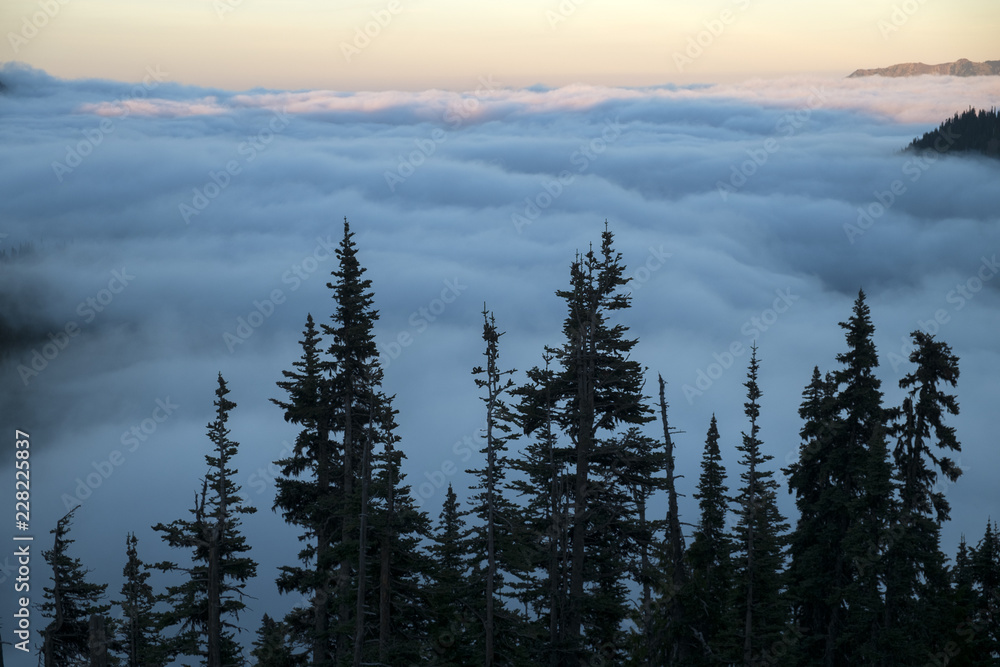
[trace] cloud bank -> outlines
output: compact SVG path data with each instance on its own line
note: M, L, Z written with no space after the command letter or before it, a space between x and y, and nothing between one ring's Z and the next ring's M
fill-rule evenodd
M607 219L632 276L634 305L623 321L640 340L635 357L668 380L672 424L685 432L677 440L686 521L696 517L692 494L709 416L717 414L731 483L737 471L735 448L744 427L742 386L751 343L760 346L762 438L776 468L790 463L797 450L800 394L815 364L828 371L845 344L840 328L860 287L869 294L887 403L898 403L909 331L924 327L950 343L961 361L958 428L964 477L945 491L954 508L943 546L951 554L962 532L977 540L987 517L1000 511L989 490L999 464L993 420L999 362L1000 163L970 156L901 154L902 146L959 110L995 105L1000 86L994 78L833 79L800 77L712 86L509 88L487 76L469 83L467 92L228 91L180 86L153 66L140 82L63 81L27 67L1 68L0 231L5 251L30 243L35 252L1 264L0 329L6 341L1 399L7 427L33 433L33 526L42 543L69 501L84 504L76 519L77 555L116 591L122 564L110 558L134 529L146 561L170 557L148 526L183 515L201 475L216 372L231 382L234 438L242 443L238 481L261 512L247 519L248 537L261 564L255 613L290 607L273 589L274 568L295 558L296 538L271 511L274 466L294 434L267 399L280 395L274 383L299 355L298 342L307 312L323 322L334 309L327 283L344 216L350 219L381 315L377 332L389 393L395 393L410 482L423 507L436 517L448 482L463 490L469 479L460 471L478 466L480 408L469 373L481 356L481 311L485 301L504 332L501 363L521 371L540 363L543 345L558 343L564 308L553 292L566 286L572 255L597 240Z

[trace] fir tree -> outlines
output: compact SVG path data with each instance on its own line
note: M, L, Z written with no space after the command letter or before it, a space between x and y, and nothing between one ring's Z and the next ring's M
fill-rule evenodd
M736 606L732 600L733 582L733 541L726 528L726 519L729 509L725 471L719 445L719 435L716 418L713 413L706 437L697 492L693 496L699 501L700 519L686 556L691 575L689 586L684 592L693 633L699 649L692 654L691 665L723 665L735 660L732 644L732 628L736 621L731 611Z
M886 640L895 661L914 662L921 661L932 648L932 639L948 631L946 602L949 598L949 581L944 554L940 551L940 532L942 523L949 518L949 504L937 487L939 471L950 482L955 482L962 471L946 456L939 456L938 451L961 451L954 428L944 424L945 414L958 415L958 406L955 396L945 393L939 385L955 386L958 376L958 360L951 352L949 346L918 330L912 333L914 349L909 358L918 367L899 381L900 387L909 390L901 407L889 413L894 421L890 434L897 440L893 453L899 480L899 509L889 533L885 598L887 631L891 634ZM932 623L937 624L936 632L932 630Z
M469 566L467 550L467 541L470 531L465 526L453 486L449 484L439 521L429 551L432 563L431 582L428 588L428 608L433 616L429 626L430 651L441 663L458 665L475 664L477 655L483 655L478 645L474 624L477 618L473 612L477 606L471 598L475 593L469 581Z
M119 626L119 644L125 667L161 667L167 663L167 654L164 641L158 630L158 614L155 610L158 599L148 581L151 575L149 566L139 558L137 548L137 539L134 533L129 533L126 539L126 549L127 561L123 571L124 582L120 593L121 599L113 602L122 610L122 620Z
M844 666L858 664L880 664L885 660L884 611L880 591L884 584L888 518L892 509L894 489L884 426L886 418L879 381L874 375L879 362L873 339L874 329L863 291L859 291L850 320L839 324L846 331L847 351L836 356L841 368L823 377L816 368L799 411L804 423L798 461L788 467L789 490L795 494L800 517L790 541L789 596L800 636L794 645L795 665Z
M254 642L251 655L256 661L256 667L299 667L306 664L304 656L294 656L289 644L290 629L285 623L274 621L266 612L263 617L261 626L257 632L257 638Z
M505 585L515 572L524 569L517 564L522 560L519 553L518 509L502 494L506 485L507 447L514 436L511 432L511 416L502 396L515 386L508 376L514 371L499 369L499 339L503 334L497 330L495 318L485 307L482 313L485 366L475 366L472 371L477 388L486 392L481 398L485 407L484 448L480 451L485 457L485 468L467 471L479 481L473 488L472 507L469 513L480 520L472 529L467 549L473 560L472 574L476 587L483 589L483 664L488 667L500 664L511 664L516 652L517 621L504 605L503 596Z
M762 394L759 388L757 348L754 344L747 374L747 400L743 405L751 428L742 434L742 444L737 448L742 454L740 464L745 468L741 474L742 486L735 500L737 505L736 600L737 620L741 627L742 661L746 667L769 658L773 646L782 641L781 633L787 618L782 592L781 574L784 558L784 533L788 527L777 506L776 491L779 485L765 465L774 458L762 452L758 422L760 407L758 401Z
M304 529L298 539L306 544L298 553L302 566L282 566L277 581L279 592L299 592L309 600L309 606L291 613L287 619L289 631L308 645L310 666L331 665L331 601L333 596L331 572L335 564L333 548L341 527L334 514L339 508L339 458L336 446L330 436L332 421L329 405L332 399L320 355L320 337L310 313L307 319L301 342L303 354L293 365L295 370L282 372L286 379L276 384L288 394L288 401L270 399L284 410L284 420L301 427L290 456L275 462L281 472L276 481L275 510L280 510L285 521Z
M242 664L242 651L236 640L238 616L246 607L244 600L246 582L256 575L256 562L246 554L250 548L240 530L240 515L254 513L256 509L245 505L239 495L240 487L232 481L238 471L230 465L238 450L238 443L230 439L229 413L237 405L226 398L229 390L220 372L216 394L216 419L208 424L208 435L214 450L205 456L208 468L200 494L196 493L191 520L178 519L168 524L158 524L153 527L170 547L192 549L192 564L188 568L168 561L155 564L156 568L166 572L183 572L188 576L183 583L167 588L167 599L172 607L161 617L160 628L178 627L172 648L176 653L202 656L207 667Z
M605 659L618 660L617 649L621 642L621 625L628 614L625 582L629 567L628 521L632 510L620 476L633 458L622 446L626 441L612 434L618 425L641 425L653 419L643 397L642 367L628 356L637 341L626 337L627 327L609 322L611 314L630 307L630 295L620 290L628 282L620 254L613 250L613 234L605 227L599 254L591 250L571 264L570 289L556 292L568 305L569 313L564 324L565 344L550 350L560 367L553 391L557 422L571 442L572 483L569 490L572 506L569 545L569 576L565 625L567 642L579 656L600 653Z
M57 522L56 528L49 532L55 535L53 549L42 552L43 557L53 571L51 587L44 587L44 601L39 608L43 616L52 620L41 632L43 640L41 655L45 667L63 667L69 665L89 663L91 655L91 618L97 616L102 617L110 610L110 605L102 602L108 584L95 584L85 580L89 571L84 569L79 559L69 555L68 547L75 542L68 537L71 521L78 506L72 509Z

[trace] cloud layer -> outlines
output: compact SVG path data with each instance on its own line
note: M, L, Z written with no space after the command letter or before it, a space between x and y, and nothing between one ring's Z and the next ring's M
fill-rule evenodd
M33 243L35 255L2 264L0 315L7 344L2 400L8 428L33 432L34 530L43 543L69 500L84 502L77 516L78 552L98 580L119 581L121 564L100 554L118 552L127 530L136 530L147 561L167 557L148 525L184 514L201 473L217 371L232 383L234 437L242 443L239 481L261 511L246 522L262 574L254 587L262 610L291 605L273 592L274 568L295 558L295 536L271 513L273 462L294 434L267 399L279 395L274 383L299 355L298 342L307 311L324 321L334 308L326 285L344 216L351 221L381 314L377 332L389 391L396 394L409 477L420 500L435 517L443 499L441 469L476 467L467 442L477 437L481 413L469 372L479 361L482 304L495 311L503 336L502 364L522 371L541 362L543 345L558 343L564 308L553 292L565 286L573 254L597 240L607 218L634 279L634 306L623 320L640 340L635 357L668 380L685 502L685 519L694 521L693 487L709 417L717 413L731 479L735 476L748 348L756 340L761 360L763 442L779 468L796 455L800 394L815 365L831 370L844 343L840 328L860 287L870 296L886 402L897 403L909 331L924 326L950 343L961 360L958 428L965 476L946 492L955 509L943 546L952 553L961 532L976 540L988 515L1000 513L990 490L1000 457L994 444L995 379L1000 371L1000 282L993 267L1000 252L999 164L976 157L901 155L901 147L958 110L995 105L1000 86L994 78L837 79L795 78L690 87L513 89L485 77L462 92L225 91L179 86L154 68L137 84L57 80L29 67L2 67L0 221L4 249ZM446 479L463 489L469 480L460 472Z

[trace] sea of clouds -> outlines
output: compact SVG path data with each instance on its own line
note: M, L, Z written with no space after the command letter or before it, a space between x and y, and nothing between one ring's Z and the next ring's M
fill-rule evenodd
M1 402L6 428L32 434L32 530L46 549L57 518L77 502L74 553L117 593L127 531L136 531L146 561L183 557L164 548L149 525L186 516L202 473L217 372L231 383L233 438L241 443L237 480L258 512L244 522L260 566L248 628L264 610L276 617L295 602L274 592L275 568L296 558L295 534L272 511L274 465L296 433L268 398L284 397L274 384L297 358L306 313L326 322L334 307L326 284L347 216L373 285L386 390L395 395L409 481L420 504L436 518L449 482L464 496L468 468L478 467L482 409L469 371L481 362L482 307L494 311L501 331L501 365L521 371L542 363L543 347L558 344L565 308L554 292L565 287L573 255L598 243L606 220L633 279L633 307L620 319L640 341L633 355L648 368L648 393L654 394L657 372L668 381L685 522L697 521L692 494L710 415L717 415L732 488L735 484L749 348L756 341L761 364L761 434L775 470L794 460L799 440L797 408L814 366L830 371L846 343L837 323L848 318L859 288L869 296L887 404L898 404L911 330L925 328L948 342L961 360L958 427L963 478L943 487L954 510L942 544L952 554L962 533L974 542L1000 510L995 494L997 378L1000 374L1000 188L1000 162L979 157L900 152L912 139L968 107L992 107L1000 95L998 78L850 79L799 77L698 86L510 88L486 73L463 92L228 91L183 86L152 63L140 81L61 80L19 64L0 67L0 242L6 251L31 243L33 255L0 264L0 325L5 343ZM2 586L11 585L11 561L0 558ZM783 489L781 505L794 518L794 505ZM13 479L13 456L5 456L3 474ZM36 583L48 575L36 558Z

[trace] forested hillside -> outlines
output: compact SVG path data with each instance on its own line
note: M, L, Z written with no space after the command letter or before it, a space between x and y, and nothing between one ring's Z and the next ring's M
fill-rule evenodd
M968 110L945 121L936 129L911 142L907 150L916 151L935 150L939 152L976 152L993 157L1000 157L1000 116L995 108L988 111L969 108Z
M188 517L161 517L153 528L176 553L176 561L147 564L130 526L122 526L124 587L112 596L72 554L71 511L54 529L54 546L44 554L54 573L42 611L46 618L40 650L44 665L259 665L263 667L392 665L516 666L681 665L988 665L1000 662L1000 539L995 518L981 517L984 532L945 555L939 537L951 510L940 483L959 479L960 438L949 422L958 412L959 361L946 342L915 330L899 406L884 403L869 306L862 290L839 326L844 338L834 369L815 368L801 395L799 459L781 469L769 454L759 425L768 350L754 346L747 366L743 405L717 404L715 411L742 414L742 434L720 434L715 416L706 425L701 470L676 470L669 384L631 357L637 342L628 332L631 298L628 274L607 225L595 247L571 259L568 283L555 292L565 305L565 321L539 355L539 366L515 371L504 364L504 325L483 305L481 359L469 359L469 391L481 397L482 461L465 505L450 486L438 517L420 511L403 471L408 444L397 435L395 397L386 393L374 335L378 303L346 219L326 302L302 323L301 354L276 381L272 406L237 406L221 373L217 381L214 419L208 424L201 483L178 492L193 498ZM273 509L301 534L299 558L274 574L259 571L239 518L252 511L236 483L242 444L229 438L242 410L268 410L300 430L292 451L279 461ZM255 587L273 586L286 595L287 608L268 610L255 637L239 631L240 612L254 604ZM675 480L697 477L698 516L679 516ZM798 516L782 516L777 495L789 492L794 498ZM725 460L719 441L738 441L738 459Z

